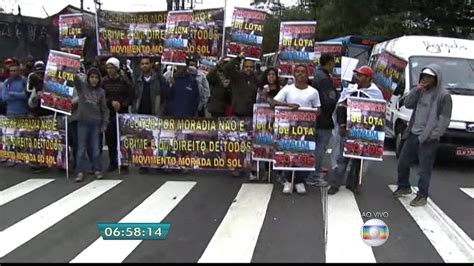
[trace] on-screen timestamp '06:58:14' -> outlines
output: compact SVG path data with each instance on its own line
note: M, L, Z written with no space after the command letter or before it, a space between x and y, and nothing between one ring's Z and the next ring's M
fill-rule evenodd
M154 223L98 223L98 226L101 237L105 240L165 240L170 228L170 224Z

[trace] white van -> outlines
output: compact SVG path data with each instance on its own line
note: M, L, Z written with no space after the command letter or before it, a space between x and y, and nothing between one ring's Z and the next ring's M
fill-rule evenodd
M462 157L474 159L474 40L426 36L405 36L380 43L374 46L369 63L372 67L379 55L385 50L409 62L402 77L404 81L394 91L387 105L386 122L386 136L396 138L396 152L398 157L401 150L401 137L406 128L411 116L412 110L405 109L404 100L409 91L418 83L421 69L431 63L438 64L441 68L443 79L443 86L451 93L453 104L451 122L447 131L441 140L441 147L447 148L446 152Z

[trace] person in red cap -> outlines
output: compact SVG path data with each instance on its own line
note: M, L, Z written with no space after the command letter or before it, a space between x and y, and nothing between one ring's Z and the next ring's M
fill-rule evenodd
M350 86L343 91L336 107L336 121L339 127L340 140L339 145L339 155L337 168L331 178L330 183L331 186L328 192L329 195L336 194L343 182L347 167L350 167L346 183L346 188L350 190L355 194L359 193L358 180L361 164L361 159L351 159L343 156L344 144L347 138L347 130L346 126L347 118L347 98L352 97L367 98L380 100L384 99L381 90L372 82L373 74L373 70L368 66L362 66L354 71L356 84Z

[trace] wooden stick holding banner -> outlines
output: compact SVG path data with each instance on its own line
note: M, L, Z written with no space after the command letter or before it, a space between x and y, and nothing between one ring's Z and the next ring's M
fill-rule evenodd
M363 173L364 161L365 160L361 159L360 169L359 172L358 185L360 186L362 183Z
M257 180L260 181L260 161L257 161Z
M116 125L117 143L117 156L118 172L120 176L121 174L121 157L120 140L119 122L119 115L120 114L116 113Z
M271 183L271 173L272 171L271 162L268 162L268 183Z
M69 151L68 134L68 116L65 116L65 131L66 135L65 140L66 145L65 149L66 149L65 155L66 165L66 176L68 180L69 178ZM76 157L73 158L76 160ZM55 121L54 119L53 121Z
M293 194L294 187L295 175L295 171L292 171L291 186L291 194Z

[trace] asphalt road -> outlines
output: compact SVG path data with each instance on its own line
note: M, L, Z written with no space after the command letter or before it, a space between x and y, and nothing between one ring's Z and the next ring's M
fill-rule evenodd
M34 175L27 166L8 167L0 164L0 218L1 241L0 262L76 262L97 261L116 262L210 262L215 261L240 262L474 262L474 199L467 194L474 189L473 161L438 160L432 177L430 202L427 206L418 208L407 207L402 200L392 198L389 185L396 184L396 157L386 155L383 162L371 162L364 177L361 193L355 196L344 188L337 194L328 198L328 233L325 241L324 219L321 192L319 188L309 186L307 195L283 195L281 185L274 179L270 185L264 182L249 183L245 177L235 178L227 172L158 173L154 170L145 175L138 174L138 169L132 169L128 175L109 174L94 187L96 181L91 177L79 184L65 178L65 173L54 170ZM99 240L98 222L118 222L122 221L171 223L171 228L166 240L126 241ZM361 225L377 213L384 213L383 219L390 231L388 241L380 247L368 247L361 239ZM19 184L29 180L46 182L40 186L25 185L21 189ZM412 185L416 185L416 171L412 171ZM140 215L134 211L140 208L148 211Z

